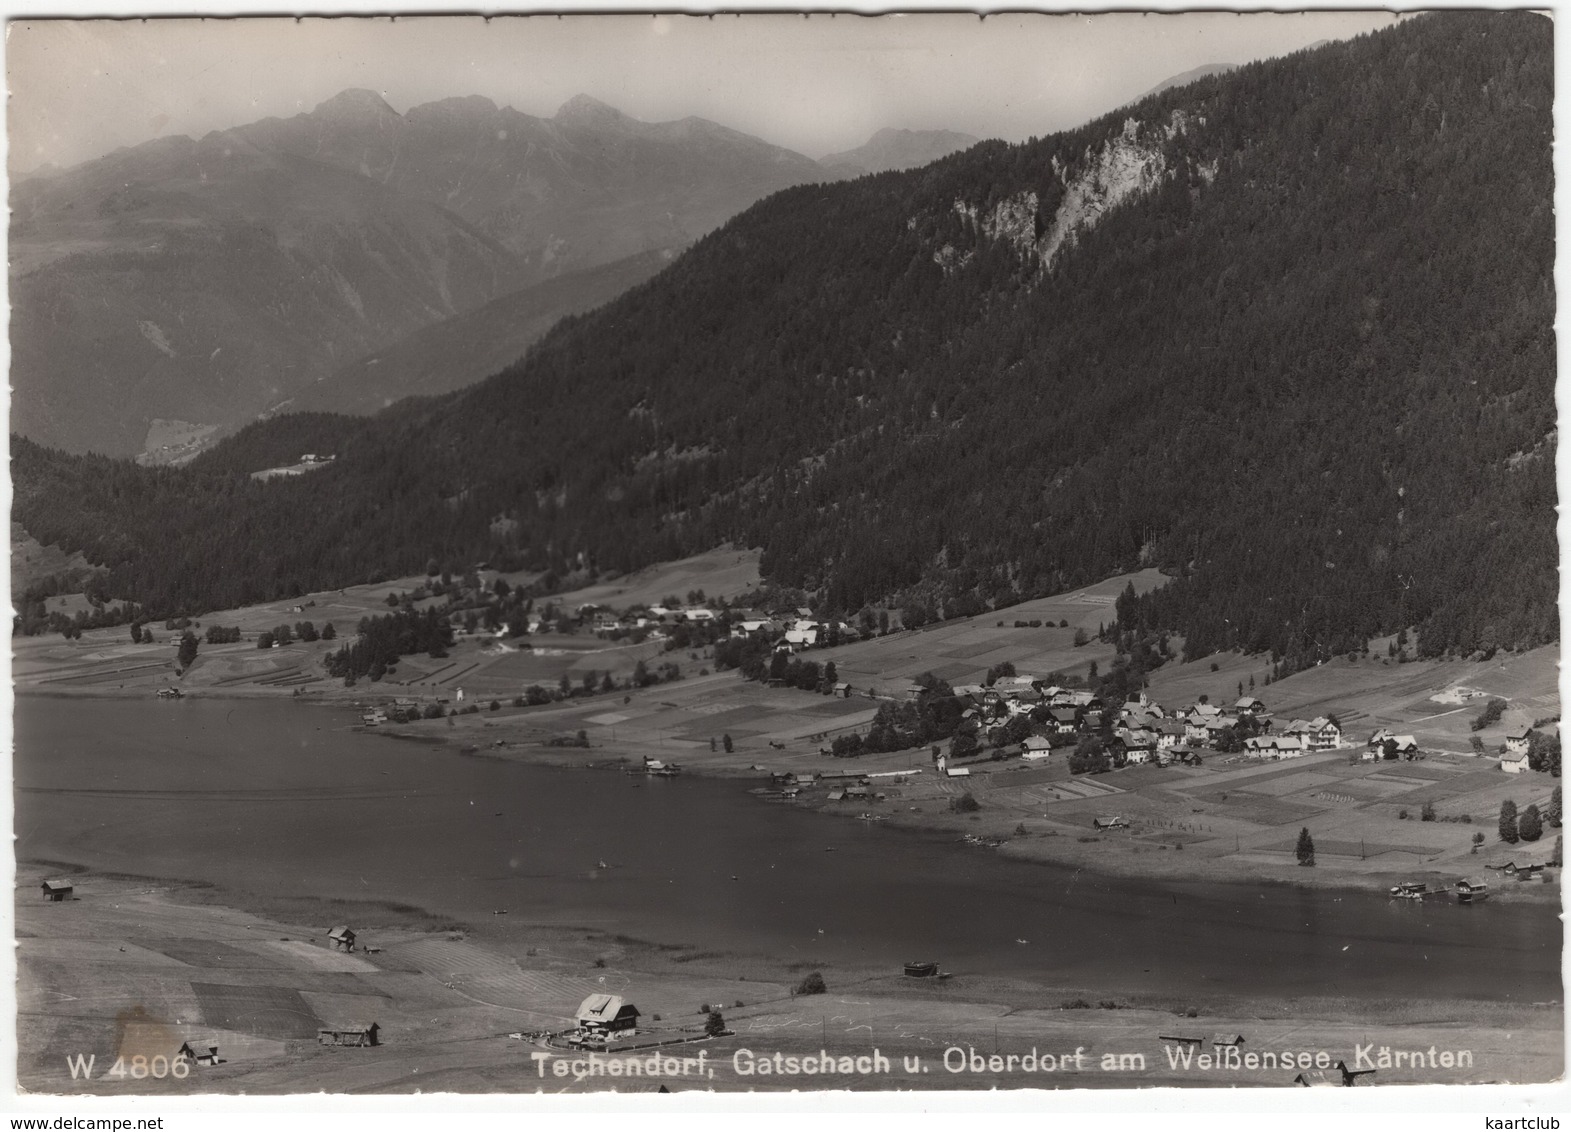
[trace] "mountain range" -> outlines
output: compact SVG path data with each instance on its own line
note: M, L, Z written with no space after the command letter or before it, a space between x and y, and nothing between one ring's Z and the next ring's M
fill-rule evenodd
M328 378L321 403L376 407L421 385L402 376L382 387L374 380L376 361L407 336L505 297L533 333L512 330L484 362L499 369L564 310L588 309L610 298L663 253L680 249L764 196L787 186L852 174L700 118L646 124L584 95L566 102L553 118L536 118L478 97L446 99L397 113L372 91L349 90L292 119L271 118L203 136L158 139L66 170L21 179L12 191L11 250L13 429L46 444L122 456L144 452L154 421L229 429L294 400ZM471 366L437 374L417 392L439 392L495 372ZM903 145L934 153L943 147L915 135L880 145L882 160L897 161ZM529 289L577 275L554 297Z
M888 603L942 617L972 615L1144 566L1162 567L1170 583L1110 610L1122 652L1198 656L1233 648L1270 653L1279 672L1364 647L1371 638L1407 628L1428 657L1558 640L1551 22L1534 13L1444 11L1416 17L1387 30L1176 86L1076 129L1017 145L987 141L917 170L785 188L700 238L657 275L594 311L566 316L501 374L444 396L402 401L368 419L304 413L254 424L182 469L150 469L13 442L16 516L33 537L106 566L108 591L165 612L209 610L421 570L430 562L614 573L729 543L760 547L765 577L809 592L826 611ZM263 484L247 474L292 453L326 450L338 458L319 472Z

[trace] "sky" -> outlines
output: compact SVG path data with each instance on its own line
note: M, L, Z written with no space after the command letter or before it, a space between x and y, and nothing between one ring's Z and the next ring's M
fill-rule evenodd
M277 19L28 20L7 24L10 168L22 172L47 164L67 166L155 137L206 132L268 117L301 114L348 87L375 89L398 112L438 98L476 94L535 116L550 116L566 99L584 92L646 121L698 115L814 157L860 145L878 128L947 129L1016 141L1079 125L1190 69L1213 63L1243 63L1388 25L1396 18L1383 12L1070 15L1035 13L988 16L928 13L900 16L766 14L478 17L458 15Z

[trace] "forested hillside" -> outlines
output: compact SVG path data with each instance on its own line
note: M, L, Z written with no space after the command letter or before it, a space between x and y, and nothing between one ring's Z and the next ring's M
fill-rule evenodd
M516 366L470 390L389 410L355 431L332 467L288 482L253 484L236 465L167 470L62 455L14 441L17 515L31 534L110 566L111 591L160 610L211 608L420 569L430 559L624 570L730 541L764 548L764 574L846 611L886 598L966 614L1142 565L1162 565L1176 580L1119 611L1125 627L1180 631L1192 656L1227 647L1272 651L1301 663L1359 646L1370 636L1416 625L1426 654L1556 639L1551 22L1535 14L1443 12L1387 31L1173 88L1078 130L1016 146L988 142L919 170L784 190L709 235L660 275L597 312L561 323Z

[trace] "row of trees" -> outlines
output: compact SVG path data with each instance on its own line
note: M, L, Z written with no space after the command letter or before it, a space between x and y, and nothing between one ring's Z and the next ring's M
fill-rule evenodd
M312 643L319 639L328 640L336 639L336 630L331 622L327 622L320 633L311 621L296 622L293 627L286 623L259 634L257 644L258 649L272 648L275 644L286 647L297 639L303 642ZM408 650L424 652L424 648Z
M1521 842L1535 842L1541 837L1546 823L1552 828L1560 828L1562 823L1561 790L1557 785L1545 810L1542 814L1536 804L1530 804L1519 813L1515 802L1509 799L1502 802L1498 820L1498 831L1500 839L1510 844Z

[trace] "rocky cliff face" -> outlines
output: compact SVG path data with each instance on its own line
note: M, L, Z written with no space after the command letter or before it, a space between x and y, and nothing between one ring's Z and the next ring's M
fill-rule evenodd
M1051 172L1057 191L1057 204L1046 210L1037 191L1017 192L984 208L960 198L953 202L953 210L973 238L1005 243L1040 272L1051 271L1058 256L1115 209L1146 194L1164 178L1175 175L1191 159L1176 152L1172 143L1204 123L1177 110L1164 122L1142 123L1134 118L1125 119L1121 131L1105 139L1100 146L1089 146L1078 160L1063 162L1054 156ZM948 273L964 268L974 256L974 251L948 243L934 251L934 259ZM1196 165L1196 174L1205 182L1215 175L1215 166Z

